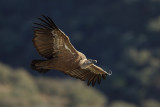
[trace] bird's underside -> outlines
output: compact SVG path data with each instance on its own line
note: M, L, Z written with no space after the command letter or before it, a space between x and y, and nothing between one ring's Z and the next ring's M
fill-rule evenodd
M31 64L31 68L41 73L44 73L51 69L53 69L61 71L65 73L66 74L84 81L87 80L89 86L92 82L92 86L94 86L97 80L100 85L101 79L101 78L105 79L107 75L109 75L111 74L105 71L101 68L93 64L93 60L88 60L84 54L76 50L71 43L67 35L64 34L55 24L49 17L43 16L43 18L37 18L42 22L40 23L33 23L37 25L34 30L34 34L33 43L36 49L41 56L45 58L45 60L33 60Z

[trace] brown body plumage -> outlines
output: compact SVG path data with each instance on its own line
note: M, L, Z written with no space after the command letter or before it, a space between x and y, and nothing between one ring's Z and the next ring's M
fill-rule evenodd
M44 23L33 23L37 25L38 25L34 30L34 34L33 43L38 52L42 57L46 58L46 60L33 60L31 64L32 69L36 70L41 73L44 73L51 69L53 69L61 71L73 77L78 78L82 80L88 80L88 84L89 86L91 82L93 87L98 79L99 85L101 81L101 78L105 79L106 75L110 75L110 73L105 72L103 69L93 64L93 63L97 62L95 60L87 59L85 55L82 53L76 50L70 42L69 38L59 29L49 17L43 16L43 20L42 18L39 18L40 21Z

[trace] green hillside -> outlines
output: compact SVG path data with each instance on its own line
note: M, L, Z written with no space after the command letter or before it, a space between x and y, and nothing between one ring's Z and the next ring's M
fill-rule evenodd
M67 79L53 78L53 79L45 77L40 77L36 78L32 76L25 70L21 68L19 69L14 69L1 63L0 64L0 107L105 107L105 104L107 104L107 98L101 93L95 89L91 87L86 86L83 82L76 80Z

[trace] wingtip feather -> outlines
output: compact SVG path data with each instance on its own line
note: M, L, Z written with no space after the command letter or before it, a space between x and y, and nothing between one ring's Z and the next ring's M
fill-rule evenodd
M92 83L93 88L95 84L98 76L96 76L98 75L94 76Z
M99 75L98 76L98 84L102 83L101 82L101 77L103 76Z

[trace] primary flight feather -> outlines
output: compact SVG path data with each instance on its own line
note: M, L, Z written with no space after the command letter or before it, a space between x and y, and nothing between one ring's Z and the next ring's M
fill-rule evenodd
M88 85L92 84L92 86L94 86L97 80L100 85L101 79L101 78L105 79L107 75L111 75L111 72L108 73L101 68L95 65L94 63L98 62L95 60L89 59L88 60L84 54L76 50L72 44L71 43L67 35L64 34L55 24L48 16L43 16L43 18L37 18L42 22L40 23L35 23L33 24L37 25L34 30L34 36L33 40L32 40L35 47L38 52L42 57L47 58L44 60L33 60L31 64L31 68L41 73L44 73L52 69L58 70L63 72L66 74L84 81L86 80L88 81Z

